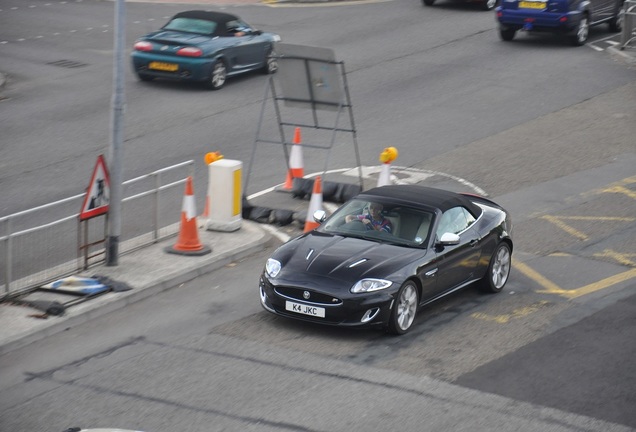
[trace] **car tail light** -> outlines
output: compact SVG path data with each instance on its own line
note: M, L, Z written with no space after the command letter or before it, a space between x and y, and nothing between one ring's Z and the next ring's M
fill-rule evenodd
M152 45L150 42L146 41L138 41L133 45L134 50L141 51L151 51L152 49Z
M180 56L194 57L198 57L202 56L203 53L201 49L194 47L185 47L180 49L175 53Z

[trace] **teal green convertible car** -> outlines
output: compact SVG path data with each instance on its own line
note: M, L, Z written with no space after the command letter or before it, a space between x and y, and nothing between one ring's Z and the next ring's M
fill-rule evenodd
M131 56L134 70L140 80L149 81L158 78L198 82L213 90L223 88L227 78L241 73L258 70L268 74L275 73L278 67L274 50L274 44L282 39L276 34L263 32L252 27L235 15L219 12L195 10L178 13L159 30L143 36L135 42Z

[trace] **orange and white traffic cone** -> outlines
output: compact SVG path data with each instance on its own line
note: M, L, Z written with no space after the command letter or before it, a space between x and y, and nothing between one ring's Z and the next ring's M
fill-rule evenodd
M204 211L201 217L208 218L210 214L210 197L206 195L206 199Z
M293 144L290 151L289 168L284 185L278 190L291 192L293 188L293 178L301 178L304 176L304 172L302 152L302 146L297 145L301 143L301 131L299 127L296 126L294 135Z
M165 248L165 251L169 253L198 256L207 254L211 252L211 248L202 244L199 239L198 232L198 227L196 217L196 207L193 189L193 184L192 177L188 176L186 181L185 194L183 200L179 235L176 244Z
M310 200L309 207L305 222L304 233L312 230L319 226L319 224L313 218L314 213L319 210L322 210L323 204L321 177L317 176L314 182L313 191Z

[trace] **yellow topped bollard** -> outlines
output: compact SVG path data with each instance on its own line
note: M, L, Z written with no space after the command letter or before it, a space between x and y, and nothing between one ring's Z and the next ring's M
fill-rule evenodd
M208 165L218 160L223 159L224 156L218 152L210 152L205 155L204 161L205 160L206 165Z
M377 185L378 187L392 184L391 181L390 164L398 157L398 150L394 147L386 147L381 153L379 159L382 164L381 171L379 176Z

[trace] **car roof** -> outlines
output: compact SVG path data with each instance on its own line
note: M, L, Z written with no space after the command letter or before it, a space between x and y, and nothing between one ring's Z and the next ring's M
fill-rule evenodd
M468 196L446 190L416 185L388 185L367 190L359 195L361 197L370 195L379 196L402 201L417 205L438 208L443 212L451 208L458 206L463 206L471 212L475 217L481 213L481 208L470 200Z
M241 19L235 15L222 12L199 10L193 10L181 12L173 16L172 19L179 18L191 18L217 22L218 23L224 23L235 20Z

